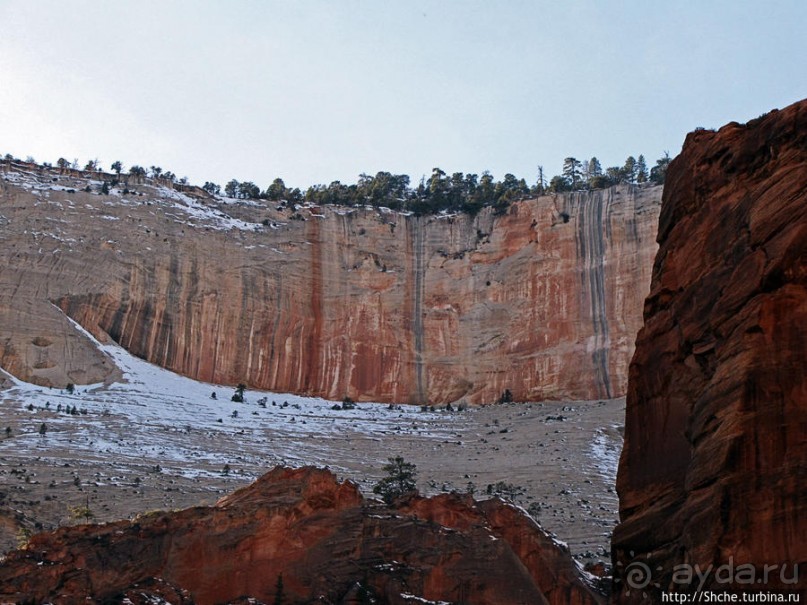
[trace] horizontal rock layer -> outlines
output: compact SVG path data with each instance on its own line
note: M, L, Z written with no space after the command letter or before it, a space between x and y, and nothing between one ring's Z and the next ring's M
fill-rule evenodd
M135 194L83 192L84 181L44 170L24 172L7 164L0 185L1 258L0 279L0 365L19 377L48 386L114 379L114 369L63 316L60 309L103 341L106 334L137 355L176 372L205 381L342 399L406 402L495 401L508 388L516 400L605 398L624 395L628 366L650 278L661 188L628 187L543 197L514 203L503 216L486 209L477 216L417 217L366 209L312 208L278 210L261 203L227 203L181 195L154 183L132 186ZM228 222L241 228L221 229Z
M152 513L129 522L71 527L33 537L25 550L11 552L0 566L0 601L50 603L61 605L120 602L123 594L161 594L187 604L246 603L249 597L268 604L275 601L281 576L283 603L364 603L369 595L378 604L402 605L418 602L453 602L474 605L596 604L604 601L582 579L567 550L557 545L526 514L499 500L475 502L468 496L444 495L429 499L417 497L395 508L364 500L353 483L338 483L330 471L276 468L253 484L222 499L214 507L199 507L173 513Z
M671 590L694 593L699 589L803 590L807 585L807 326L807 100L743 125L732 123L715 132L701 131L690 134L681 154L669 167L659 226L659 250L630 373L624 446L618 476L621 523L614 533L613 545L618 584L617 602L641 602L645 593ZM641 564L653 571L647 586L630 585L630 571ZM686 566L673 574L679 564L713 572L687 583ZM774 566L765 580L765 565Z

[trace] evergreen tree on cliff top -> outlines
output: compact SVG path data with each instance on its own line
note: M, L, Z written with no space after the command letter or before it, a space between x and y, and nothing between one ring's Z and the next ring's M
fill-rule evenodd
M563 176L569 187L573 190L577 189L581 181L581 171L582 165L580 161L573 157L568 157L564 159L563 166Z
M650 180L655 184L660 185L665 183L667 169L671 159L667 151L664 156L656 161L656 165L650 171Z
M641 153L638 157L636 164L636 179L637 183L644 183L647 181L648 177L646 162L645 158Z

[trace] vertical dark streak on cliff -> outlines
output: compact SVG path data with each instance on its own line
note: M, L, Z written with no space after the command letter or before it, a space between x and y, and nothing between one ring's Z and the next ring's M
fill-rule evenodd
M308 393L319 385L320 359L319 347L321 340L323 307L322 309L323 297L322 252L319 218L312 217L308 223L310 225L308 241L311 247L311 296L310 300L312 317L312 323L307 344L307 350L301 362L305 364L305 373L303 379L303 384L299 385L303 392Z
M122 342L123 336L124 323L126 316L126 311L129 305L129 288L123 288L122 299L113 313L110 325L106 330L107 333L113 341L124 346ZM74 317L79 305L76 305L76 309L71 308L67 313L69 317ZM71 304L75 299L71 299Z
M198 375L200 355L196 355L192 352L201 348L200 332L194 329L194 321L197 315L196 309L200 309L197 313L201 314L201 298L199 292L198 255L193 254L190 260L190 272L186 280L183 280L187 291L185 297L185 315L183 319L183 336L184 352L182 366L193 375Z
M340 378L331 382L335 397L343 396L359 398L362 390L358 388L354 391L354 381L359 377L358 368L354 365L352 353L354 345L353 340L353 326L351 322L340 339L339 354L341 361L341 367L336 367L336 373ZM353 219L353 214L337 215L340 226L339 230L342 240L347 245L339 252L341 260L340 266L346 269L349 264L347 256L355 244L352 239ZM350 287L348 281L343 277L339 282L339 304L345 305L345 308L350 308L351 302Z
M595 346L592 357L597 385L601 396L612 398L612 391L608 365L608 350L610 339L606 307L605 274L604 262L605 254L605 247L603 227L603 190L578 194L578 253L582 263L581 278L583 291L588 293ZM606 193L610 199L613 189L607 189Z
M276 359L276 343L279 333L279 326L281 315L281 310L283 307L283 272L278 272L274 273L275 285L275 311L270 342L270 350L268 364L270 375L273 382L276 378L277 372L274 368L280 363Z
M251 353L249 345L251 324L248 320L251 316L252 304L255 288L255 280L253 274L243 267L240 270L241 296L241 306L239 320L236 324L236 328L238 336L236 340L236 351L235 355L236 361L235 367L242 378L236 378L240 382L247 383L250 372L250 357Z
M414 351L416 375L416 396L419 403L427 403L427 396L423 378L423 367L424 341L422 316L423 312L424 282L423 276L424 270L424 247L423 218L414 216L411 220L413 227L415 257L414 262L414 277L413 306L412 314L413 320Z
M159 329L159 335L155 342L160 343L165 343L162 353L162 360L159 365L171 369L177 369L177 361L175 357L176 339L172 333L174 329L174 320L181 301L180 282L180 265L178 255L174 250L170 252L169 271L165 296L165 307Z
M630 190L632 204L631 202L632 211L627 220L630 230L631 241L636 243L638 250L638 244L641 239L638 226L637 216L641 214L642 210L641 206L640 197L636 193L635 189L632 186Z
M156 302L157 289L154 277L156 269L153 265L140 268L135 264L131 268L127 287L123 289L123 295L120 304L122 312L117 341L120 345L136 355L149 360L153 359L150 344L152 340L151 336L157 316L157 310L159 306ZM153 292L154 299L130 296L132 292Z
M213 351L212 353L210 381L215 383L219 370L219 359L220 349L222 342L222 338L220 326L221 322L221 305L219 297L216 295L215 302L214 324L211 328L213 336Z

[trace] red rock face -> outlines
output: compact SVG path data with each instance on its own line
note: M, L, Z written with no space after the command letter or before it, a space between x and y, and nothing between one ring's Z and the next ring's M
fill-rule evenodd
M102 340L108 334L134 354L184 375L206 381L331 398L389 402L495 402L507 388L516 400L585 399L623 396L627 382L627 369L650 280L661 189L627 187L546 197L514 203L502 217L485 208L477 217L411 217L362 209L312 208L290 213L265 205L223 205L214 210L212 199L199 202L205 208L240 216L249 228L220 231L191 215L164 189L141 183L136 197L84 193L78 183L75 193L51 190L52 178L67 179L59 174L23 175L12 170L0 184L0 212L7 245L0 252L0 365L23 379L59 387L114 378L113 368L50 302Z
M715 132L690 133L681 155L670 164L662 206L657 255L650 294L645 305L645 322L630 369L625 438L618 479L622 523L614 533L613 548L616 571L622 570L616 602L639 602L647 590L658 597L658 590L696 591L700 582L686 583L686 568L680 568L678 581L673 574L676 565L698 565L702 569L747 565L731 587L738 590L803 589L807 584L807 327L807 102L801 102L744 125L730 124ZM655 586L632 590L627 581L631 562L648 565ZM720 577L712 572L700 588L726 590L727 567ZM765 564L779 566L762 583Z
M379 604L403 605L420 599L478 604L602 603L602 599L583 582L569 554L551 541L533 521L502 501L475 502L468 497L452 496L415 500L397 509L364 500L352 483L338 483L333 475L324 470L277 468L250 486L224 498L214 507L148 515L131 522L66 528L34 537L26 550L12 552L0 566L0 597L1 601L71 603L99 602L144 592L199 605L246 601L246 597L274 603L278 577L282 574L285 603L361 603L362 593L372 595Z
M580 571L569 555L568 550L536 527L535 521L513 506L503 505L500 500L488 500L474 503L470 496L443 495L432 498L415 498L403 506L403 510L420 518L461 531L468 531L475 527L489 527L496 537L505 540L529 573L534 583L541 587L547 601L554 605L571 605L591 602L592 594L590 587L580 581Z

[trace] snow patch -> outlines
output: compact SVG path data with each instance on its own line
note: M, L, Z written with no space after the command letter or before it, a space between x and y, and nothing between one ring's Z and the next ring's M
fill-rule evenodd
M458 418L447 419L441 412L422 412L414 406L390 410L386 404L363 403L350 410L333 410L334 401L290 394L247 390L245 403L231 402L232 387L192 380L149 363L129 353L115 343L102 344L80 325L70 320L74 327L121 370L124 380L108 384L101 383L77 386L74 392L29 384L3 371L12 386L5 391L0 407L13 405L35 417L37 421L11 439L0 441L0 452L7 448L26 448L33 453L63 447L88 459L118 460L138 464L159 465L172 473L188 477L219 475L225 464L265 470L277 464L330 466L338 472L348 470L332 464L329 451L332 443L350 441L354 434L366 439L382 439L392 433L442 441L458 430ZM41 421L47 424L47 435L41 436L37 430ZM254 471L245 478L256 478L261 472ZM74 406L76 415L68 413Z
M451 602L445 601L440 600L440 601L429 600L409 593L401 593L400 595L402 598L412 602L421 603L429 605L452 605Z
M621 441L614 438L601 429L598 429L589 449L589 454L593 460L595 466L600 473L607 481L611 485L615 484L617 472L622 446ZM616 431L618 427L613 425L612 429Z

